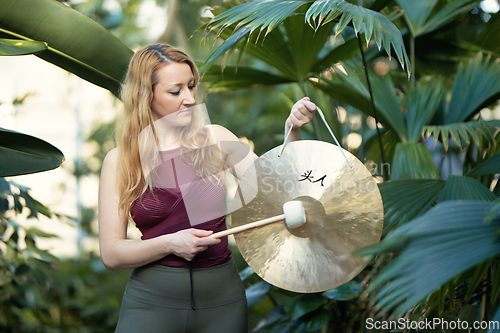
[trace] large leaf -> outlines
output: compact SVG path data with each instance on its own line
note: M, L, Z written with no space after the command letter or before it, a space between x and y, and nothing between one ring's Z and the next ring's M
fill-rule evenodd
M0 39L0 56L12 56L32 54L37 53L41 51L48 49L47 48L46 44L42 42L21 40L7 39Z
M480 0L455 0L451 1L442 8L434 15L430 19L429 17L432 11L438 2L438 0L421 0L417 1L409 0L397 0L404 11L404 16L411 32L413 36L418 36L432 31L452 21L461 15L469 11L477 5L479 4Z
M363 28L367 40L371 40L372 34L379 48L383 47L389 55L392 45L402 66L410 67L400 32L387 18L377 12L351 4L343 0L320 0L315 2L310 6L305 15L305 19L316 31L322 25L327 24L341 15L336 31L337 35L352 21L354 28L358 31ZM268 34L289 17L293 15L303 6L309 3L308 1L266 0L256 0L235 6L215 16L206 26L209 31L218 30L218 34L230 26L234 26L237 34L243 31L248 31L252 34L258 31L256 41L265 30L262 38L267 38ZM222 45L227 49L234 46L235 42L231 45ZM213 61L215 57L210 57L209 61ZM300 27L301 33L306 31Z
M246 294L248 306L250 307L256 304L262 300L271 288L271 285L265 281L260 281L262 282L257 283L246 289Z
M480 34L473 42L474 44L483 48L484 49L492 51L498 55L500 55L500 43L498 43L500 30L500 12L495 13L487 23L484 29Z
M283 24L288 40L290 49L293 55L298 72L301 80L305 78L309 77L309 73L317 61L320 52L328 41L331 36L334 26L333 22L325 25L315 31L305 23L301 14L306 14L305 6L298 9L296 16L292 16L285 20Z
M489 142L493 144L495 135L500 128L500 120L493 120L489 121L475 121L456 123L444 125L430 126L425 126L424 131L426 136L428 137L432 135L436 141L440 139L446 151L449 147L450 139L453 138L459 147L466 148L472 143L473 144L479 145L481 140L485 139Z
M410 74L410 65L409 61L400 32L392 22L384 16L377 12L350 3L343 0L318 0L313 3L307 12L305 18L310 25L317 29L320 25L328 23L340 17L339 23L336 29L336 34L340 33L351 21L356 33L364 31L367 43L372 39L372 34L379 49L383 47L388 55L391 56L391 44L401 65Z
M358 255L364 255L397 251L401 251L400 255L382 270L372 282L369 290L380 288L376 296L379 305L387 311L396 307L395 313L403 313L460 273L464 272L487 259L500 255L500 241L498 237L494 238L494 234L500 225L500 217L496 217L489 224L484 222L485 215L492 203L472 201L449 201L437 205L426 214L410 222L396 230L377 245L357 252Z
M226 29L220 32L220 37L226 40L207 60L201 68L200 72L205 73L211 65L219 56L224 55L225 60L237 49L240 51L238 61L241 59L242 55L247 53L277 69L286 76L300 82L307 78L313 66L318 60L318 56L331 34L333 28L333 24L325 26L316 32L298 17L292 16L284 20L283 29L274 29L267 34L265 38L257 34L250 34L250 28L241 28L232 33ZM299 8L299 11L306 11Z
M285 311L292 320L295 320L301 317L310 312L312 312L320 307L327 299L326 297L321 294L317 293L313 293L311 294L305 294L286 300L283 304Z
M488 188L474 178L466 177L462 176L450 175L447 180L442 192L441 196L442 201L451 200L469 200L490 201L494 201L496 197Z
M367 86L365 73L360 64L351 61L341 64L344 71L335 69L331 79L321 78L321 81L316 86L335 99L353 106L370 116L374 116L371 105L369 91ZM401 141L407 141L408 135L402 112L401 113L400 102L393 83L389 75L381 77L377 75L372 71L369 71L375 106L377 110L379 122L385 126L393 130L398 136Z
M384 234L398 226L403 224L425 213L436 200L439 194L445 185L445 181L436 179L411 179L407 180L393 180L378 184L382 196L384 207Z
M133 51L120 40L103 27L84 15L54 0L0 0L0 38L19 39L30 41L39 41L47 43L47 50L40 52L37 56L75 74L84 79L109 90L118 96L118 92Z
M424 143L403 143L401 142L396 144L395 152L391 166L391 179L395 180L402 179L421 179L430 178L439 179L439 174L437 168L430 152Z
M488 56L484 56L482 53L478 53L467 65L460 64L457 73L452 90L452 94L449 106L445 116L445 124L462 122L467 120L476 113L480 111L483 107L487 106L500 97L500 80L497 79L500 75L500 62Z
M253 88L261 86L282 84L285 83L293 82L293 80L282 76L271 74L271 73L247 67L238 67L238 68L231 66L225 67L223 71L221 66L212 65L205 73L203 78L203 82L207 83L210 90L214 92Z
M475 177L484 175L495 174L500 173L500 153L497 154L478 165L468 173L465 175L471 177Z
M335 288L329 290L322 293L322 295L328 298L328 299L332 299L342 301L350 300L359 297L362 291L362 286L358 283L354 281L350 281Z
M0 129L0 177L13 176L32 173L49 170L56 168L64 161L64 156L60 150L45 141L32 136L1 128Z
M406 95L405 102L407 113L406 120L408 132L408 142L420 142L424 130L424 126L430 122L442 100L443 95L445 91L444 81L440 78L435 82L432 82L432 78L425 78L419 82L415 89L410 89Z

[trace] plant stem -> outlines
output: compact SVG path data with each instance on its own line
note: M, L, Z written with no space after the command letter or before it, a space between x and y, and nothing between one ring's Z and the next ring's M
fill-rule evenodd
M412 33L411 35L410 33L410 47L411 67L411 88L414 89L415 87L415 38Z
M385 159L385 157L382 140L379 127L378 126L379 122L378 121L376 109L374 103L374 99L369 78L368 69L361 40L358 36L359 49L360 48L364 68L371 102L373 114L376 121L376 127L377 133L381 154L383 164L382 165L383 168L382 173L384 180L388 180L388 172L386 172L387 166Z

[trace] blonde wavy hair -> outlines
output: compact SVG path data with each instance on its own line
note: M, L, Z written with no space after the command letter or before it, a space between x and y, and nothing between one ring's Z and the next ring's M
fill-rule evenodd
M193 74L195 87L198 83L199 77L197 68L193 61L183 52L168 44L151 44L137 51L130 61L127 74L121 92L121 99L125 108L116 126L116 140L120 158L118 174L120 197L119 207L129 219L132 205L139 198L149 189L153 194L154 185L149 174L145 174L144 163L141 164L141 154L144 162L144 154L152 158L152 166L149 171L153 172L154 166L159 165L158 160L159 142L151 109L154 89L159 80L157 71L164 66L173 63L185 63L189 65ZM223 184L223 178L221 172L225 168L220 149L216 144L207 144L209 136L209 130L204 123L204 116L202 112L192 112L191 121L189 125L176 127L173 134L181 146L181 156L184 162L193 166L194 171L203 179L218 185ZM190 162L184 157L189 151ZM145 139L139 140L140 136Z

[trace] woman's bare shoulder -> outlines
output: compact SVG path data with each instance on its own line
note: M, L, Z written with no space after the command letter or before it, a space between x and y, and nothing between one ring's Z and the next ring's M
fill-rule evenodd
M116 169L117 164L118 166L119 154L119 150L116 146L116 148L114 148L108 152L103 162L103 167L101 168L106 169L111 168Z
M228 141L232 141L239 140L237 136L228 129L221 125L216 124L212 124L210 125L206 125L210 132L214 135L217 142Z

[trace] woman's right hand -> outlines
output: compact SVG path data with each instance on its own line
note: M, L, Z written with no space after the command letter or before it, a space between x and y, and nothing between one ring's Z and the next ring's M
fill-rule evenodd
M196 254L205 250L211 245L219 244L221 240L219 239L207 238L214 232L198 229L187 229L171 234L165 235L168 239L167 243L169 247L167 251L188 261L192 261Z

